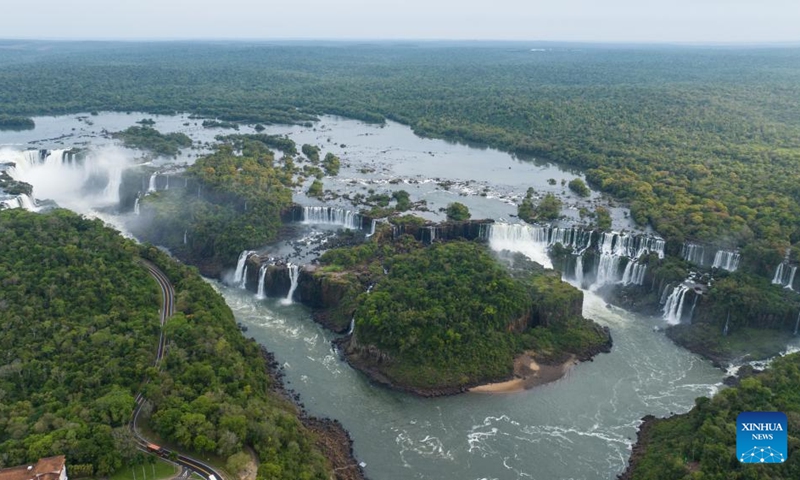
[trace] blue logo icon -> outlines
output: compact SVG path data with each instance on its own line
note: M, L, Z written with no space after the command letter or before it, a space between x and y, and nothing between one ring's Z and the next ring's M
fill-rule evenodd
M788 451L787 416L781 412L743 412L737 416L737 459L742 463L785 463Z

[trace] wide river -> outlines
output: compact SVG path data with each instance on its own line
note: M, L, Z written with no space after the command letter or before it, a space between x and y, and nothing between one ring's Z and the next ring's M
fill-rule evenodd
M422 399L376 387L342 361L330 345L334 335L312 322L309 310L299 305L283 305L276 299L259 301L249 292L214 282L239 320L250 328L246 331L274 353L285 369L288 386L298 392L309 413L339 419L352 435L357 459L366 463L365 471L374 480L409 479L583 479L612 478L625 468L641 417L648 414L661 416L688 411L697 397L718 392L724 372L673 344L654 328L665 323L659 318L643 318L613 307L591 292L585 292L584 315L610 328L614 343L613 351L572 369L565 379L518 394L469 394L437 399ZM407 127L392 123L383 128L327 116L317 128L273 127L266 133L286 133L300 144L313 142L342 156L344 167L339 179L325 179L326 186L339 192L407 188L415 199L428 199L431 218L442 218L435 210L456 199L469 205L475 217L507 218L514 213L513 200L521 197L529 185L539 193L551 191L562 197L572 217L580 206L602 201L596 193L583 202L564 190L560 182L581 176L551 165L518 159L497 151L415 137ZM131 125L143 115L103 114L79 121L72 117L37 118L37 129L26 132L0 132L1 162L15 158L9 149L42 148L67 148L78 145L107 148L114 142L101 136L101 127L113 132ZM208 141L222 131L201 129L185 117L152 116L162 131L184 131L198 141ZM624 209L615 208L615 227L628 228ZM47 183L33 186L37 198L48 198ZM127 163L137 154L124 150ZM455 185L441 187L442 180L454 180ZM155 164L168 165L173 161L159 160ZM186 154L176 161L192 161Z

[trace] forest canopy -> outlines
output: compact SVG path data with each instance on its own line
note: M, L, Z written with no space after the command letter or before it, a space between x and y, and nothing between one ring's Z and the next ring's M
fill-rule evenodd
M154 247L139 246L97 220L89 220L62 209L43 215L15 209L0 211L0 310L4 322L0 334L0 467L20 465L48 456L66 454L68 464L89 475L108 476L125 465L142 461L128 427L137 394L143 387L151 429L183 451L217 455L225 459L252 448L260 461L259 479L329 479L327 462L314 445L314 438L298 420L295 406L270 391L273 382L268 375L266 361L257 343L242 337L231 312L220 295L191 268L182 266ZM167 353L161 371L153 367L159 336L160 289L141 263L142 257L158 264L175 286L177 312L166 325Z
M514 357L526 350L534 351L538 359L545 361L563 361L570 353L582 358L590 357L609 341L607 333L593 322L581 317L582 293L532 262L516 259L515 264L523 265L512 274L489 253L485 245L464 241L452 241L425 246L408 236L402 236L392 243L381 238L356 247L329 250L320 261L333 271L360 272L361 276L368 275L373 288L357 297L354 309L355 330L349 346L356 349L376 347L387 357L378 366L383 374L399 385L425 389L447 388L507 379L511 372Z

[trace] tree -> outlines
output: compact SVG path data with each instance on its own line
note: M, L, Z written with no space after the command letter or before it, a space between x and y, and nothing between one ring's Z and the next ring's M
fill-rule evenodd
M319 147L308 144L304 144L301 148L302 153L313 163L316 164L320 161L319 155L320 149Z
M410 201L410 196L408 192L404 190L400 190L392 193L392 197L396 200L397 204L396 203L395 209L400 212L409 210L412 205Z
M323 185L320 181L315 179L307 191L307 195L313 197L322 198L324 195L323 189Z
M448 205L446 209L446 215L448 220L453 221L464 221L468 220L471 216L470 212L467 206L461 203L457 202L453 202Z
M579 178L575 178L568 183L568 188L581 197L587 197L591 194L589 189L583 180Z
M340 161L339 157L330 152L326 154L326 155L323 161L323 167L326 174L330 176L334 176L338 175L340 168Z
M610 213L608 209L602 206L598 206L595 210L595 222L598 229L605 230L610 230L612 226L612 221Z
M559 218L561 214L562 203L561 200L551 193L548 193L535 208L535 216L537 220L554 220Z

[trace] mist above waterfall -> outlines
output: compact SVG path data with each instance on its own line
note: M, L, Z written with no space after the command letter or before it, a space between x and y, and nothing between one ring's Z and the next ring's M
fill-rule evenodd
M64 150L36 150L18 151L7 149L0 151L0 160L15 164L8 171L9 175L16 180L30 184L33 188L33 198L39 200L47 199L55 201L58 205L84 213L97 208L116 207L119 202L119 192L123 171L133 165L131 158L120 148L109 146L87 152L79 158L74 153Z

